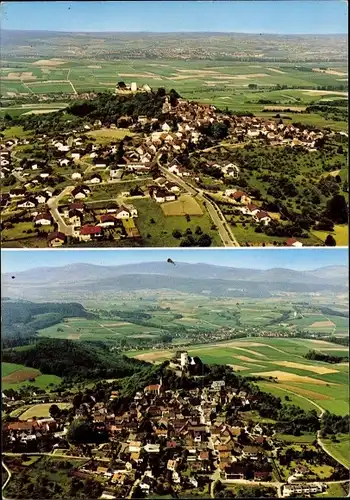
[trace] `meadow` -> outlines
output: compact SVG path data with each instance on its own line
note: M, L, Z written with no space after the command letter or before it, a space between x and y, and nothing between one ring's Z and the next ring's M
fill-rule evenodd
M45 403L43 404L38 404L30 407L23 412L19 415L19 420L21 420L25 421L29 419L34 417L39 418L46 418L50 417L50 413L49 411L52 404L53 403ZM59 408L62 409L66 409L71 407L72 405L68 403L56 403Z
M198 202L199 208L203 211L203 215L191 215L189 222L185 216L177 215L165 215L164 211L160 205L152 200L148 199L134 199L132 204L137 208L139 215L136 224L148 247L156 247L179 246L181 240L174 238L172 234L174 230L179 230L182 234L189 228L193 234L198 226L207 234L212 238L211 246L223 246L220 237L215 229L212 229L213 225L211 218L206 211L202 209L200 202ZM191 204L192 211L193 213L193 204Z
M342 435L337 435L337 442L333 442L331 439L327 439L323 438L322 440L324 444L329 451L333 455L348 467L350 468L350 463L349 440L349 436L345 434L340 434Z
M17 390L21 387L30 384L45 390L48 386L60 384L61 378L55 375L44 375L38 370L15 364L2 362L1 365L1 381L3 389L11 389Z
M274 64L265 62L253 63L233 61L195 60L176 61L163 59L159 62L152 60L117 60L112 62L77 59L73 61L65 60L58 65L52 60L38 62L16 61L16 74L6 61L2 61L1 80L1 91L4 98L55 93L73 94L77 92L114 90L118 81L135 82L140 86L147 84L154 88L163 87L176 89L184 98L212 104L221 109L227 109L238 112L248 111L257 115L272 116L267 106L272 104L287 112L293 121L322 127L330 125L336 130L347 130L347 123L330 118L326 119L318 113L302 114L299 110L321 99L347 98L346 90L315 90L321 86L342 87L347 90L347 68L343 63L303 63L303 67L294 63L282 63ZM21 114L21 109L12 109L11 113ZM322 66L327 72L316 71ZM276 90L276 85L288 87Z

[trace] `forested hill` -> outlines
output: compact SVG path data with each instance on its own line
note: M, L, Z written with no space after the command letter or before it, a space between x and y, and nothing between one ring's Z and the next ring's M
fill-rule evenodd
M36 335L38 330L48 327L61 322L64 318L73 317L78 317L93 318L94 314L89 313L80 303L37 303L26 301L21 301L1 300L2 322L2 338L24 338Z
M121 127L136 123L139 116L146 116L150 118L163 118L165 121L166 115L163 115L162 110L166 95L168 95L171 103L176 104L179 95L175 90L171 90L168 94L164 88L160 88L154 92L140 93L128 95L115 95L109 92L101 92L88 101L84 100L75 102L64 110L61 110L43 115L36 115L32 114L19 117L12 117L12 125L17 124L23 126L25 130L35 130L39 133L51 133L71 130L83 124L88 122L92 125L96 120L100 120L106 127L113 123ZM64 119L67 114L71 119L68 121Z
M3 362L15 363L38 369L44 374L52 374L74 381L91 379L128 377L136 373L146 366L150 366L148 363L111 352L103 343L97 342L86 342L55 339L49 339L45 338L25 347L3 350L2 357Z

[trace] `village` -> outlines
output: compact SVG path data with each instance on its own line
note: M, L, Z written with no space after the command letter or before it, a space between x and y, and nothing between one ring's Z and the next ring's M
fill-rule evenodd
M126 408L119 390L110 389L108 401L98 401L92 390L90 396L62 396L51 403L49 418L10 418L4 425L3 442L5 458L24 457L40 455L59 459L85 459L69 473L78 479L92 478L100 482L103 488L101 499L130 498L169 494L215 498L220 490L238 487L251 487L268 488L269 496L287 497L302 496L307 497L325 492L332 482L346 482L345 476L336 471L337 463L319 448L316 438L314 443L297 445L283 441L267 418L255 418L252 409L258 398L248 391L235 388L221 379L205 383L201 371L203 366L199 358L193 358L185 351L178 351L168 365L175 377L187 377L189 381L203 379L203 383L186 390L166 387L161 376L158 382L147 386L134 394L131 404ZM24 404L3 394L5 412ZM31 396L25 404L49 403L49 396L40 394ZM61 410L58 406L59 402L70 403L71 409Z
M215 127L220 138L220 129L228 130L228 140L233 148L256 143L276 147L286 146L303 148L312 154L331 132L300 129L291 124L247 116L235 116L217 112L214 106L190 102L178 97L175 107L166 96L161 118L121 116L116 123L87 122L79 129L68 132L62 132L53 138L51 134L35 134L34 138L14 138L1 142L1 208L3 241L17 241L35 236L45 239L47 247L84 243L95 240L103 247L103 241L117 242L124 239L139 240L147 236L139 229L137 202L143 200L159 205L166 215L190 215L206 212L213 228L218 232L223 246L240 246L234 235L234 228L229 227L217 200L234 205L235 210L263 227L270 224L273 215L260 207L259 201L239 186L241 167L231 162L207 162L207 167L220 172L224 181L221 190L214 195L206 186L201 173L195 172L184 165L184 160L199 152L205 157L205 152L214 152L223 143L204 134L203 127ZM137 83L131 83L125 90L116 89L116 94L137 92ZM303 246L296 238L285 238L287 246ZM98 141L99 132L111 132L108 140ZM113 131L120 132L121 141L113 140ZM141 91L146 94L151 91L149 86Z

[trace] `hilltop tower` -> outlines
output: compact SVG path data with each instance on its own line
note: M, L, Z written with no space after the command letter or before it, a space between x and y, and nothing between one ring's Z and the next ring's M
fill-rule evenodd
M184 368L185 368L189 365L189 361L188 354L187 352L182 352L180 358L181 367Z

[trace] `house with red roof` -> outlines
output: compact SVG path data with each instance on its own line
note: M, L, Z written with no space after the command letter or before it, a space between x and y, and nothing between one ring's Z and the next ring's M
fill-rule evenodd
M102 229L100 226L92 225L86 225L81 227L80 231L79 236L80 241L90 241L95 238L102 236Z

